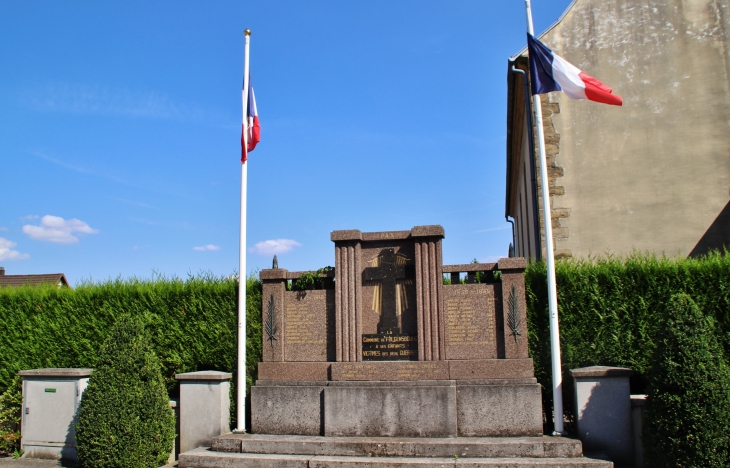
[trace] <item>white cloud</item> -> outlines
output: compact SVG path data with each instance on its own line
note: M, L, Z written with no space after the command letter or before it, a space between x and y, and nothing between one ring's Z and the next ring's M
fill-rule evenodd
M78 242L80 240L72 233L87 234L97 234L99 231L90 227L87 223L77 219L73 219L65 220L61 217L46 215L40 219L40 225L23 225L22 231L32 239L69 244Z
M200 251L216 251L222 249L220 248L222 247L211 244L207 244L207 245L193 247L193 250Z
M507 255L502 256L496 255L492 255L477 260L481 263L494 263L498 262L501 258L505 258L506 256Z
M17 244L7 239L0 237L0 261L5 260L19 260L29 258L29 254L21 253L16 250L12 250Z
M288 239L275 239L273 240L266 240L255 244L254 247L249 249L249 252L261 255L269 255L286 253L292 250L293 248L302 246L301 244L294 240Z
M491 232L509 229L511 228L511 225L505 225L503 226L490 228L476 231L472 232L474 233L478 233Z
M116 198L116 200L126 204L133 205L145 208L152 209L160 209L156 207L146 203L129 200L118 198Z
M173 101L166 94L156 91L145 91L99 85L57 82L50 82L45 84L28 87L19 93L18 98L20 104L35 111L66 113L81 115L117 115L135 118L167 119L202 122L218 125L228 121L228 116L220 112L203 109L197 106Z
M8 231L8 228L4 227L0 227L0 231Z

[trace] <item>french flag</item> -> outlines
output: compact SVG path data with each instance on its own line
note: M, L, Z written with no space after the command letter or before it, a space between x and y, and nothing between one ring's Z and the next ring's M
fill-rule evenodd
M250 78L249 76L248 99L248 104L246 112L246 118L242 125L242 130L241 141L242 151L241 162L244 163L247 161L247 153L254 150L257 144L260 140L260 127L254 92ZM245 136L247 136L247 147Z
M612 89L598 80L588 75L555 53L528 32L529 61L531 80L531 91L533 95L547 93L553 91L562 91L572 99L587 99L597 102L613 105L622 106L622 98L612 93Z

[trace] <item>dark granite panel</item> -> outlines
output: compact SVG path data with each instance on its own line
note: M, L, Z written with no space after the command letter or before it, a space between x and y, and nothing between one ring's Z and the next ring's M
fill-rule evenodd
M325 362L262 362L258 364L258 378L262 380L301 380L305 381L312 380L330 380L330 368L333 363Z
M484 359L497 359L497 341L495 284L467 284L465 285L451 285L443 288L444 297L445 347L446 359L451 360Z
M332 327L334 321L335 297L335 290L311 290L307 291L284 292L285 301L284 316L284 360L309 362L316 361L327 361L333 356L332 345L334 337L334 331Z
M502 258L498 261L498 265L497 269L500 270L525 269L527 265L526 259L521 257L515 257L511 258Z
M339 230L331 232L331 239L333 242L344 241L358 241L362 240L362 234L360 230Z
M502 309L504 329L504 355L506 359L525 358L529 357L528 343L527 339L528 335L527 331L526 308L524 276L523 270L514 270L502 271ZM514 317L511 317L512 311L510 305L510 297L514 294L516 301L516 309L514 312Z
M277 280L263 280L262 289L262 324L264 329L262 332L262 360L265 362L284 361L284 336L285 320L284 313L285 301L284 297L285 291L285 279L279 279ZM273 300L273 309L271 315L269 312L269 307ZM270 272L278 270L267 270Z
M424 226L417 226L411 229L410 233L412 237L437 237L442 238L446 235L443 227L439 225L426 225Z
M446 361L434 362L413 361L415 362L395 361L390 362L383 361L379 362L339 363L332 363L332 381L349 380L405 380L449 380L449 365Z
M411 231L386 231L384 232L371 232L363 233L362 240L367 242L378 241L387 241L404 240L409 238L411 234Z
M533 363L532 359L502 359L480 360L465 360L447 361L449 366L449 378L457 380L468 379L513 379L534 378Z
M287 269L262 269L259 275L261 280L280 280L287 279L289 273Z
M336 296L335 300L336 304L335 337L336 341L336 361L343 361L343 343L342 336L344 307L343 303L344 285L343 286L345 276L342 255L342 247L336 245L335 252L335 260L337 276L335 284L336 290Z

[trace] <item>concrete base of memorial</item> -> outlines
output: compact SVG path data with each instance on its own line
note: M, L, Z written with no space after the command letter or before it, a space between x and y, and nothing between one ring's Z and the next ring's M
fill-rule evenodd
M583 458L580 440L555 437L491 437L415 438L383 437L335 437L245 434L226 434L214 439L211 449L201 448L181 454L178 461L179 468L248 467L285 467L289 468L418 467L508 467L597 468L613 468L612 462Z
M259 381L251 388L252 422L251 432L257 434L316 435L331 436L447 437L466 436L482 437L501 436L542 436L541 388L534 378L520 379L388 381Z

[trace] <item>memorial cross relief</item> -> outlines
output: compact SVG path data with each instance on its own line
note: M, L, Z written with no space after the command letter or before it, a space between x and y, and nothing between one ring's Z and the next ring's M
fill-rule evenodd
M400 263L394 249L388 248L382 250L379 256L379 265L375 267L368 267L363 270L363 280L368 281L381 281L381 312L380 333L391 334L400 334L400 330L399 319L397 311L397 280L415 276L409 267Z

